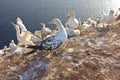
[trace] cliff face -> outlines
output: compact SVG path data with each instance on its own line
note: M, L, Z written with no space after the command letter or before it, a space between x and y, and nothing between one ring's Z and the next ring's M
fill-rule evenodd
M82 36L79 36L73 37L67 40L67 41L62 47L55 51L45 51L45 50L34 53L28 56L24 56L22 52L16 52L13 54L12 55L11 51L6 52L6 55L0 57L0 80L120 80L120 25L114 25L116 26L111 25L108 29L104 28L98 29L89 28L88 33L86 33Z

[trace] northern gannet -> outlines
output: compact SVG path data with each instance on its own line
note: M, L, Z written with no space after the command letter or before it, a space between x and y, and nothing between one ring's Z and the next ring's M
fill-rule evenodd
M79 28L80 24L79 20L76 18L76 16L75 12L72 11L68 13L67 16L68 20L65 24L66 26L70 28L75 29Z
M25 45L34 45L34 43L30 40L31 38L31 33L28 31L23 32L25 33L20 33L20 30L19 26L13 23L12 23L16 30L17 39L20 44Z
M42 38L43 39L52 32L50 28L46 28L45 24L44 23L40 23L42 26L41 32Z
M19 17L17 19L17 24L20 28L21 29L21 33L24 34L24 32L28 31L24 24L23 23L22 19ZM37 42L41 40L40 38L36 36L31 33L31 37L30 40L34 42ZM29 30L29 32L30 32L30 31Z
M67 27L65 28L67 33L68 37L71 37L80 35L80 30L69 28Z
M115 21L115 19L114 10L110 10L109 14L108 15L104 15L101 19L100 21L103 23L109 23L109 24Z
M14 49L18 46L14 43L14 40L11 40L11 42L9 46L10 49Z
M58 30L58 34L52 35L51 36L46 38L42 41L40 42L35 46L27 46L27 48L31 48L34 49L30 52L26 54L30 54L36 51L37 49L42 50L54 50L58 49L61 45L65 43L67 39L67 33L63 25L59 19L58 18L54 18L56 19L53 19L53 24L54 24L57 26Z

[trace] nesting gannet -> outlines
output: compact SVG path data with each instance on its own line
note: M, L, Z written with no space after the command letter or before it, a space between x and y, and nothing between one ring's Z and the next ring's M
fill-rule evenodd
M21 29L21 33L24 34L24 32L28 31L24 24L23 23L22 19L19 17L17 19L17 24L20 28ZM31 37L30 40L34 42L37 42L41 40L40 38L36 36L31 33ZM29 32L30 32L30 31L29 30Z
M71 37L80 35L80 30L75 29L77 30L70 28L67 27L65 28L67 33L68 37Z
M58 34L52 35L51 36L46 38L42 41L40 42L35 46L29 46L26 48L31 48L34 49L30 52L26 54L30 54L36 51L37 49L42 50L55 50L61 46L62 44L66 42L67 38L67 33L63 25L59 19L57 18L56 17L53 21L53 25L54 24L57 26L58 30Z
M9 46L10 49L14 49L18 46L14 43L14 40L11 40L11 42Z
M104 15L101 19L101 22L104 23L109 23L109 24L115 21L114 10L110 10L109 14L108 15Z
M92 17L90 17L86 20L89 21L89 24L94 27L97 23L97 19L95 19L95 18L91 16Z
M50 28L46 28L45 24L44 23L40 23L42 26L41 32L42 38L43 39L52 32Z
M25 33L20 33L20 29L19 26L13 23L12 23L16 30L17 40L18 40L20 44L25 45L34 45L34 43L30 40L31 38L31 33L28 31L23 32Z
M68 13L67 16L68 20L65 24L66 26L70 28L75 29L79 28L79 22L77 18L76 19L76 15L75 12L72 11Z
M91 27L90 21L86 20L82 25L83 29L87 29L87 28Z

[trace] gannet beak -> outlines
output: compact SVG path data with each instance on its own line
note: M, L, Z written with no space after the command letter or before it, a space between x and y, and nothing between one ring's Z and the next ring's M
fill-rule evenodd
M16 26L16 24L12 22L11 23L15 28Z

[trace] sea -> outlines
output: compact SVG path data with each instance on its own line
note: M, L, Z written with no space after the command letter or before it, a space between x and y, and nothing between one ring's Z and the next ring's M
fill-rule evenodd
M83 21L90 17L90 16L99 17L103 16L103 15L108 13L110 9L118 10L116 9L120 8L120 0L1 0L0 3L0 49L2 49L5 45L9 46L10 41L13 40L17 43L16 33L15 29L11 23L12 22L16 23L16 22L17 17L20 17L23 21L26 27L29 31L33 32L36 30L40 30L41 28L41 27L40 23L42 22L46 24L46 26L52 29L53 28L52 25L48 24L48 22L53 20L54 18L58 18L62 21L63 25L67 20L67 18L66 16L69 11L73 11L76 13L76 17L81 20Z

